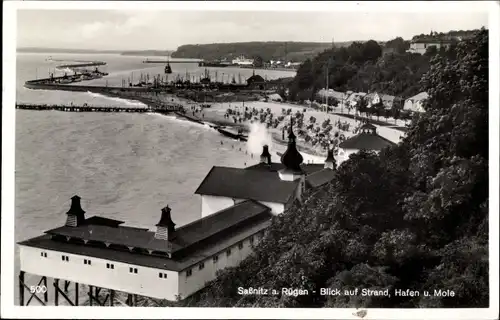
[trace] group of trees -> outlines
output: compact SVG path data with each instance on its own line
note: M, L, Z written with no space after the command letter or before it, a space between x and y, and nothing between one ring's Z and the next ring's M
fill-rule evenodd
M354 154L337 168L334 180L321 190L307 191L303 204L297 204L284 214L274 217L271 225L253 254L236 267L223 270L206 288L184 302L194 306L250 307L487 307L489 303L488 260L488 31L480 30L475 37L458 45L455 58L436 56L431 59L428 71L421 79L419 90L428 92L430 96L425 105L427 112L414 119L404 140L396 146L384 150L378 155L367 151ZM237 295L237 287L290 288L310 290L308 295L289 296L285 295ZM323 296L318 293L319 288L388 290L391 296L369 296L353 295ZM420 296L395 296L395 289L420 291ZM454 296L448 296L439 290L454 291ZM376 53L371 59L378 59Z
M181 45L171 56L175 58L198 58L208 60L217 60L225 58L232 59L242 55L251 58L257 56L261 57L264 61L283 59L286 55L288 59L292 59L295 61L302 61L307 58L311 58L323 50L332 46L330 43L300 42L241 42L239 43L222 43L191 45Z
M418 94L421 90L419 80L429 69L431 58L438 53L442 56L452 56L456 50L454 45L448 52L443 49L439 52L431 51L423 55L405 52L410 44L401 38L397 38L386 43L385 48L393 48L391 52L383 54L384 49L375 41L371 40L364 43L353 42L349 47L337 48L326 50L314 58L306 60L299 68L296 76L289 86L289 92L288 99L294 101L312 100L318 90L326 87L326 78L328 69L328 87L337 91L345 92L350 90L356 92L377 92L406 98Z

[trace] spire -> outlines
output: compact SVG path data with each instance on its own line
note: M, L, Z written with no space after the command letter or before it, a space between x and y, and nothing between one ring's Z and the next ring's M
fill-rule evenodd
M329 149L328 147L328 152L327 157L325 160L324 167L326 170L326 168L334 170L336 166L336 162L333 153L333 146L330 145Z
M291 116L290 119L289 136L288 134L289 143L290 145L290 141L291 142L295 143L296 141L296 136L294 135L293 128L293 116Z
M288 138L289 138L287 150L284 153L281 158L282 163L286 168L295 172L300 172L302 171L300 166L303 161L303 157L299 152L296 147L296 137L293 132L293 116L291 116L289 134Z

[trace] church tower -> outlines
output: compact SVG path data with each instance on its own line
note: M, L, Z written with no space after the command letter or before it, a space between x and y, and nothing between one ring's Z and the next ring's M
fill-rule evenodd
M297 149L296 144L296 137L293 131L293 116L291 116L290 123L288 139L288 145L287 149L281 158L281 162L285 168L279 171L280 179L286 181L294 181L305 176L302 170L301 165L303 162L303 158Z
M324 167L325 169L329 169L334 170L336 167L336 162L334 156L334 152L332 146L331 146L328 148L328 152L326 160L325 158Z

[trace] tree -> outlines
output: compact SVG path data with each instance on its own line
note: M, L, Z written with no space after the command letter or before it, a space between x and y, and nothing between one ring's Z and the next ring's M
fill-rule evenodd
M391 40L387 42L386 41L385 47L394 49L395 52L399 54L403 54L408 50L410 46L409 42L400 37L398 37L396 38Z
M458 44L456 61L437 56L433 58L430 70L422 79L422 90L430 93L425 105L426 112L412 121L406 137L399 145L383 149L379 154L363 151L353 154L339 166L332 181L319 189L305 191L303 204L291 206L285 213L274 217L263 238L255 249L255 253L243 261L238 267L225 269L216 280L186 301L185 305L229 307L398 307L402 308L423 307L485 307L489 306L488 231L489 188L488 162L488 31L482 30L474 38ZM323 288L390 290L394 288L411 288L420 292L431 291L431 296L402 297L366 296L357 295L325 296L318 293L305 296L241 296L237 294L237 287L284 287L312 289ZM434 295L434 290L454 290L455 297ZM313 145L326 142L317 137L310 140Z
M437 53L438 55L438 50L436 46L433 45L426 48L426 50L425 55L431 57L436 55Z
M259 55L255 55L253 58L254 62L253 60L253 65L254 67L259 68L263 67L263 58Z

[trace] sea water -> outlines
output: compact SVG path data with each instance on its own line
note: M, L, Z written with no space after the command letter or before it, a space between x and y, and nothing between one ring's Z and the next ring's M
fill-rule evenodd
M82 199L82 206L87 216L98 215L124 221L126 225L151 228L159 221L162 208L168 205L172 208L172 219L179 227L201 217L201 198L193 193L213 165L242 167L257 163L259 157L246 152L246 144L225 137L209 127L157 114L103 113L69 113L54 111L31 111L17 109L16 113L15 208L15 242L41 235L44 231L63 225L70 205L70 198L77 193ZM95 86L108 79L108 85L120 85L122 77L130 77L133 71L135 80L141 72L159 73L163 67L156 65L142 64L143 57L128 57L118 55L18 54L16 70L17 102L26 103L72 104L77 105L135 106L139 103L90 93L38 90L32 90L22 87L26 80L45 77L61 62L44 61L50 55L55 59L107 61L108 65L102 68L111 76L91 81ZM204 71L195 65L172 64L173 72L184 73L184 68L200 74ZM287 77L289 73L275 71L267 74L268 78ZM16 245L15 254L15 277L19 272L19 252ZM34 286L39 278L26 274L26 282ZM236 69L234 72L251 75L252 70ZM53 301L52 279L49 279L50 292L49 301ZM16 284L14 294L17 305L19 293ZM87 299L83 290L80 300ZM38 305L34 298L30 304ZM61 297L60 304L67 304Z

